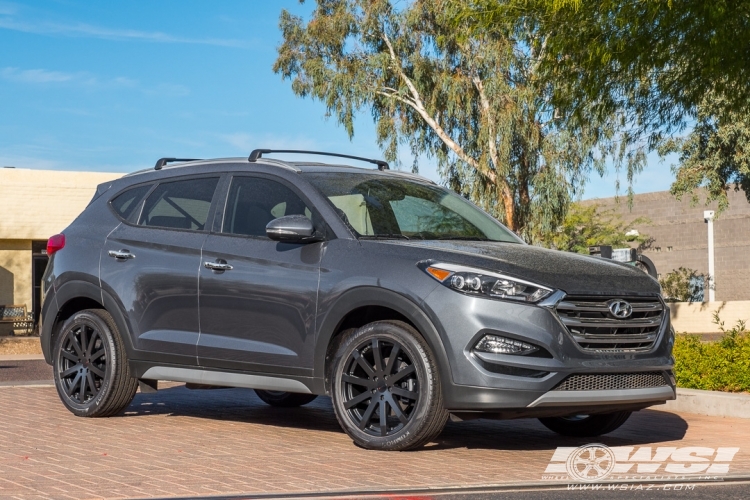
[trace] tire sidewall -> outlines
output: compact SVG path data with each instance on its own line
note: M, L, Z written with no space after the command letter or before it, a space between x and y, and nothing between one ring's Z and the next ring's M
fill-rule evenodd
M117 350L111 329L101 317L88 311L83 311L75 314L65 322L55 340L53 355L53 375L56 389L64 405L73 413L78 416L89 416L96 413L100 406L106 403L110 393L113 389L116 374L117 358ZM65 392L60 376L62 360L61 354L63 343L69 331L81 325L85 325L95 329L100 333L107 361L105 369L105 375L100 392L93 400L83 404L73 401Z
M399 326L391 323L377 322L365 326L353 332L340 346L332 366L332 400L337 418L342 427L358 446L382 450L407 448L410 443L420 438L420 430L429 423L426 418L432 405L437 388L432 379L437 376L434 365L429 358L427 345L422 340ZM395 434L383 437L371 435L359 429L356 424L349 416L344 404L345 399L344 386L340 381L341 377L349 362L349 358L354 350L374 338L398 342L414 364L420 389L419 401L408 423Z

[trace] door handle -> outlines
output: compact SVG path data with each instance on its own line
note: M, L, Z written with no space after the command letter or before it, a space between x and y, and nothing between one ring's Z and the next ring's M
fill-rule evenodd
M126 249L123 249L118 251L114 250L108 251L108 255L115 258L119 260L125 260L135 258L134 254L130 253L130 251Z
M206 261L208 262L204 262L204 266L209 269L216 271L221 271L232 270L233 266L225 262L210 262Z

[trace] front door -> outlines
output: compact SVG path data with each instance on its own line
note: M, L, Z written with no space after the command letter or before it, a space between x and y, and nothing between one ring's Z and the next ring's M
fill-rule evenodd
M145 202L136 223L123 222L108 236L101 258L101 285L121 301L131 327L134 347L138 350L176 356L172 358L158 357L165 362L196 364L196 348L199 330L198 309L198 271L201 261L201 248L207 236L206 226L214 192L220 177L200 177L159 183L152 191Z
M313 216L307 204L292 187L273 178L257 176L235 176L230 183L224 214L218 214L222 219L220 232L208 236L203 248L203 260L200 271L200 319L201 331L198 347L199 364L203 366L300 375L310 375L313 365L315 319L320 259L324 243L291 244L272 241L265 234L266 224L277 217L295 214Z

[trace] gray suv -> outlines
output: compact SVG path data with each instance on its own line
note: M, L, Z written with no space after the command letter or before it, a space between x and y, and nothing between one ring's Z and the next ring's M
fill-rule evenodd
M457 194L416 175L389 170L385 161L315 152L373 162L377 168L267 159L262 155L280 151L256 150L247 158L207 160L160 159L155 167L100 185L90 204L68 228L48 241L49 264L43 279L41 342L63 404L75 415L93 417L113 416L128 406L137 391L155 391L159 380L187 382L190 387L247 387L272 406L301 406L324 394L330 396L340 425L359 447L403 451L421 446L437 437L447 420L537 418L550 429L563 435L594 436L612 431L624 423L631 412L675 398L672 350L674 336L658 282L639 270L613 261L529 246L493 218Z

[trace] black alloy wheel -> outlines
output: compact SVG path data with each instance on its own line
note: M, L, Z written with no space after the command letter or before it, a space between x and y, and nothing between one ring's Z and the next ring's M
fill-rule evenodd
M255 392L260 399L270 406L279 407L297 407L302 406L311 402L317 398L317 395L313 394L293 393L283 391L255 389Z
M83 405L98 396L105 382L108 359L107 352L100 332L89 324L79 323L65 333L62 343L58 365L60 383L65 394L74 403Z
M372 435L384 437L395 434L403 428L412 417L419 398L419 382L415 366L400 343L374 337L355 348L350 355L342 378L344 398L343 402L348 414L360 430Z
M76 313L67 320L58 331L53 350L53 374L57 391L63 404L75 415L86 417L101 417L114 415L127 407L137 391L139 381L132 376L123 343L114 320L106 311L99 309L90 309Z
M389 320L376 322L343 333L331 348L335 354L330 366L331 395L336 416L341 426L358 446L369 449L399 451L419 448L438 436L447 421L448 413L444 408L437 365L430 349L422 336L411 326L402 322Z

